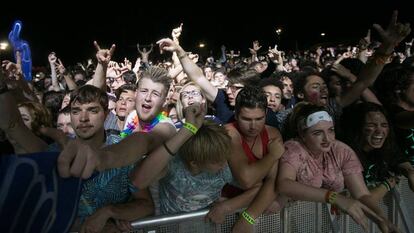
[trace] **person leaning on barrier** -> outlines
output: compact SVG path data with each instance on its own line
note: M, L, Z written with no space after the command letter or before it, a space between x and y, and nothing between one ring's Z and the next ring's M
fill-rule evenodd
M208 207L212 207L206 218L212 221L218 223L224 222L226 214L230 214L242 206L247 205L245 196L252 197L257 191L257 189L253 189L234 199L219 201L221 191L224 185L232 181L232 177L230 169L227 163L227 158L230 151L230 137L224 128L213 122L204 120L205 114L205 105L195 102L184 109L186 121L176 135L154 150L131 175L132 182L138 188L144 188L149 186L154 180L159 179L160 202L161 214L170 214L193 211Z
M362 175L362 167L354 151L347 145L335 139L335 131L332 117L323 107L303 102L297 105L294 109L292 115L289 120L290 130L294 131L295 138L285 142L285 148L286 150L281 159L277 181L277 190L282 194L296 200L319 202L328 203L348 214L367 231L368 227L367 216L372 220L377 223L383 232L397 229L393 224L389 222L377 203L373 199L371 194L365 184ZM352 199L339 193L346 187L352 195Z

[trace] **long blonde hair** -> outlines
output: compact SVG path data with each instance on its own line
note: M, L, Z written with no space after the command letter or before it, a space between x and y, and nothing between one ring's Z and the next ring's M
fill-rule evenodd
M204 106L206 110L207 108L207 101L203 92L199 86L193 82L189 82L182 86L179 92L179 97L176 103L176 109L178 118L180 121L184 119L184 109L181 98L181 93L186 87L190 86L194 86L199 89L200 92L202 97L205 101ZM201 102L200 104L202 104Z

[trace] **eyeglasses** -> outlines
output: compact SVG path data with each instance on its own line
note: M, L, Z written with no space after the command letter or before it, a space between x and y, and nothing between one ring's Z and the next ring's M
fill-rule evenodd
M182 98L189 98L190 96L195 97L197 97L201 95L200 91L194 90L190 91L182 91L180 94Z
M244 86L240 86L230 85L232 86L227 86L227 89L230 89L232 93L235 93L236 91L241 89L245 87Z

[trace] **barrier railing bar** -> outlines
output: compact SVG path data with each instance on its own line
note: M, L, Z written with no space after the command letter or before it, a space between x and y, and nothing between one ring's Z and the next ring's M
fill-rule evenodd
M132 222L131 225L134 229L138 229L146 227L154 226L171 224L174 223L191 220L191 219L200 218L206 216L209 211L209 209L202 209L204 210L200 210L193 212L185 213L181 213L172 215L168 215L156 216L140 219L137 221Z

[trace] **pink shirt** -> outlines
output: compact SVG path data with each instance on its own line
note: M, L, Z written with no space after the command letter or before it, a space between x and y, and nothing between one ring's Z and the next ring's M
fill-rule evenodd
M320 187L335 191L342 191L344 188L344 176L352 174L360 174L362 180L362 173L363 169L360 162L355 153L350 147L343 143L336 140L333 144L330 151L322 154L319 158L316 158L308 152L306 148L298 140L290 140L284 143L285 151L281 159L282 166L291 166L296 172L296 180L300 183L316 187Z

